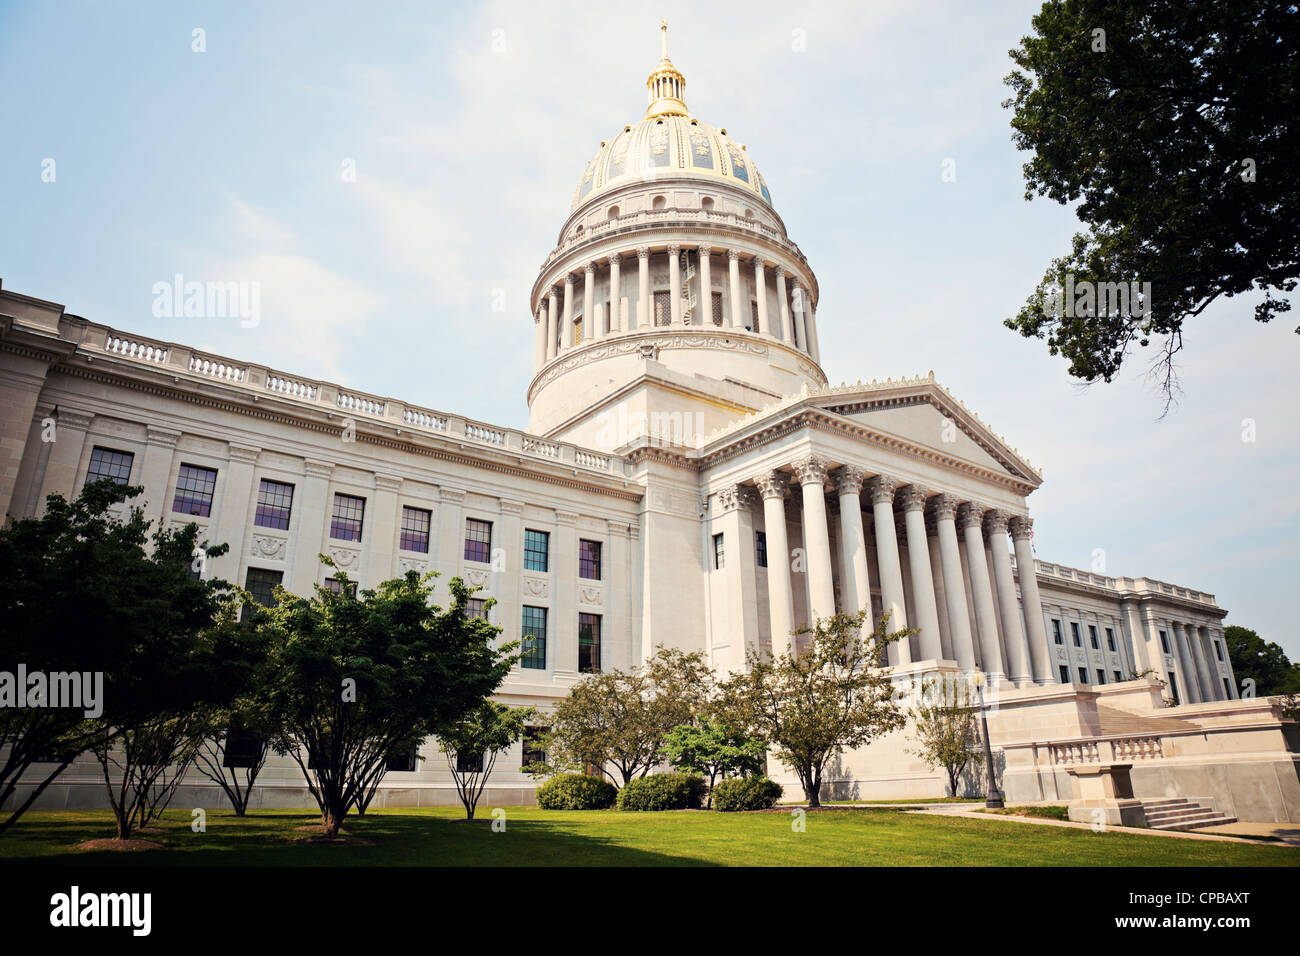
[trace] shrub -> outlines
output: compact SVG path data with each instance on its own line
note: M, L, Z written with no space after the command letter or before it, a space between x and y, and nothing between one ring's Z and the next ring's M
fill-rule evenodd
M698 809L701 805L706 786L702 777L681 773L663 773L636 779L628 782L618 794L616 807L621 811L650 811Z
M592 810L607 809L615 804L617 789L609 782L601 778L584 774L560 774L548 780L537 789L536 798L539 808L551 810Z
M783 786L764 777L751 778L730 778L719 782L712 791L712 801L714 809L725 812L759 810L772 808L783 794Z

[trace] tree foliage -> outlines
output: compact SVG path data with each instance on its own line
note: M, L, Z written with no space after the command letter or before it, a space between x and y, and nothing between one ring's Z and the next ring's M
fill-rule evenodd
M769 659L750 651L747 672L733 675L719 686L718 711L731 723L769 742L777 757L796 773L810 806L819 806L824 767L831 757L865 745L884 734L902 727L906 718L890 678L877 666L883 649L890 643L910 636L912 629L887 633L888 615L883 615L873 633L862 635L866 612L839 614L817 621L814 628L799 632L813 635L807 649L797 654L785 653Z
M1163 339L1151 369L1160 376L1168 407L1176 391L1174 357L1182 347L1183 325L1217 300L1250 292L1263 293L1253 315L1261 323L1291 309L1288 297L1300 275L1300 22L1292 0L1047 0L1032 21L1033 32L1009 53L1017 68L1005 79L1014 94L1004 105L1012 108L1013 142L1033 154L1023 167L1027 200L1037 194L1075 207L1086 231L1076 234L1068 251L1050 263L1042 282L1008 326L1027 337L1045 338L1050 353L1068 358L1070 375L1088 381L1112 381L1133 347ZM1149 282L1153 294L1143 309L1099 308L1073 315L1052 306L1052 289L1064 286L1069 275L1078 283Z
M1300 692L1300 664L1293 663L1277 643L1264 641L1254 630L1241 626L1229 625L1224 628L1224 640L1236 680L1240 686L1243 681L1253 680L1255 696L1294 694Z
M976 720L977 702L966 679L960 676L947 675L929 679L922 689L921 702L912 710L918 748L915 752L933 769L942 768L947 774L951 796L958 796L959 777L970 761L980 738Z
M711 793L716 781L734 775L746 777L761 774L765 764L766 746L762 740L745 734L722 720L704 715L690 723L677 726L664 738L664 748L668 761L675 769L705 777Z
M508 749L523 736L528 721L537 713L534 707L509 707L491 700L484 700L476 709L438 732L437 739L444 753L460 799L470 820L474 818L476 807L500 753Z

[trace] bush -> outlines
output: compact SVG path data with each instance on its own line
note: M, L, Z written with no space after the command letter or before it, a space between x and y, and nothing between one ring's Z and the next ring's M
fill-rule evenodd
M702 777L681 773L663 773L632 780L619 791L617 798L617 808L621 811L651 811L697 809L701 806L706 786Z
M537 789L536 798L539 808L551 810L592 810L607 809L614 805L618 792L612 784L603 778L582 774L560 774L548 780Z
M725 812L761 810L773 807L783 794L783 786L763 777L733 778L722 780L712 790L712 802L714 809Z

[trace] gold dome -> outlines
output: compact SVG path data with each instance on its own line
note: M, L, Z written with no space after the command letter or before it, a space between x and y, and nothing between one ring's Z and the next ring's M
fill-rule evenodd
M664 179L719 179L749 192L771 205L768 187L742 144L737 144L721 130L698 121L688 112L684 100L685 78L668 57L666 45L666 22L660 21L664 36L661 60L647 80L649 104L644 118L601 144L600 150L588 163L575 192L571 209L622 185Z

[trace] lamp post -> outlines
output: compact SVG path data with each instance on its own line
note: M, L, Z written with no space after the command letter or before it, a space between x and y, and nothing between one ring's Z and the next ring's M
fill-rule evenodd
M996 783L995 774L988 727L984 693L985 674L977 668L974 675L980 704L980 714L984 753L988 783L986 798L986 808L995 809L1000 809L1004 807L1003 797Z

